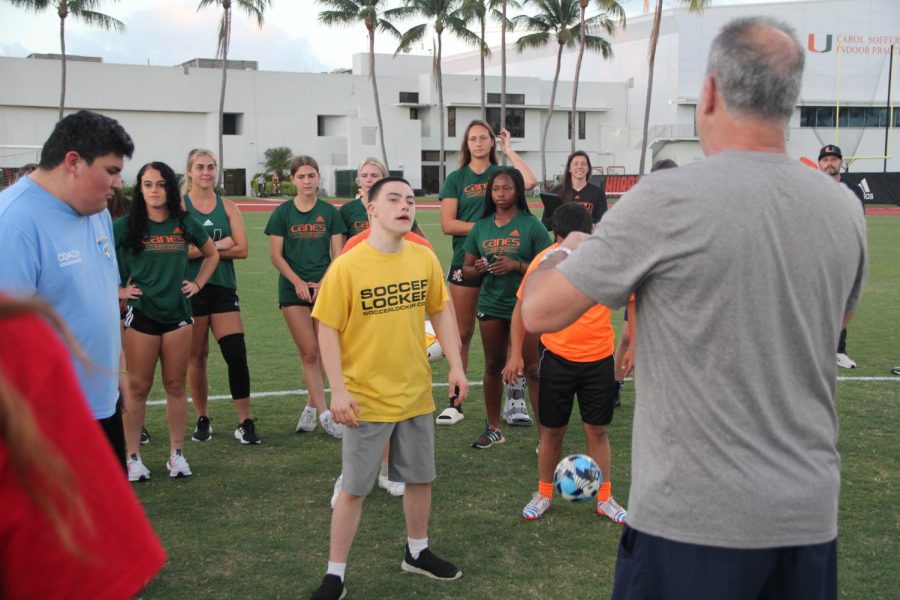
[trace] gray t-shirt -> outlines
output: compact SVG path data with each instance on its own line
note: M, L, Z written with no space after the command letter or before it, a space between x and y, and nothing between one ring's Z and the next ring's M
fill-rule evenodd
M840 481L835 403L836 367L834 356L843 315L858 302L866 270L866 235L863 211L854 195L828 177L782 154L726 152L678 169L661 171L645 178L606 215L593 235L558 267L561 273L590 298L609 307L621 307L633 291L636 295L636 388L629 523L640 531L686 543L739 548L754 548L825 543L837 536L837 506Z

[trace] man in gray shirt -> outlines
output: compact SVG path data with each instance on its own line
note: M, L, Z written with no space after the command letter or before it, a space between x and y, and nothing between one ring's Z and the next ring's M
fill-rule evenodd
M635 362L637 371L629 522L620 543L613 598L641 598L836 598L837 507L840 479L835 402L837 337L860 297L866 266L864 214L851 192L785 154L786 128L798 97L804 62L803 50L790 27L763 17L731 21L714 40L697 108L697 129L706 160L647 176L610 211L591 236L572 234L526 282L522 313L530 331L553 331L567 325L595 303L620 308L634 292L638 319Z

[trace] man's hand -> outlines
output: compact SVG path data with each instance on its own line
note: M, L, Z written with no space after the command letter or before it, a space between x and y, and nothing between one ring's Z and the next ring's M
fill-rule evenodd
M357 419L360 417L359 407L350 394L346 389L335 389L333 385L332 389L331 406L330 408L334 422L352 428L358 427Z

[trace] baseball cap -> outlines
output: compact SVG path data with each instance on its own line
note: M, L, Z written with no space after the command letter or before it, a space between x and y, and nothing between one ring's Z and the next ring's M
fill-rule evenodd
M821 160L825 156L829 155L833 155L841 159L842 159L842 154L841 150L838 146L834 145L825 145L820 151L818 159Z

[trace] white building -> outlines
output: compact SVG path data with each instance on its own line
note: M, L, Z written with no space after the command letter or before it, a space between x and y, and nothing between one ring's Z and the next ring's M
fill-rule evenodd
M891 42L900 57L900 4L894 0L821 0L708 8L700 15L681 9L664 10L656 64L648 162L669 157L682 164L702 157L694 127L694 108L704 72L709 45L721 26L734 17L764 14L793 24L806 48L807 64L800 104L790 122L788 153L815 158L821 144L839 143L847 157L860 157L850 165L854 171L880 171L884 163L886 132L895 133L900 125L900 113L886 110ZM314 74L256 71L248 62L243 70L229 69L226 103L225 161L229 194L249 192L251 176L263 170L265 149L287 145L294 153L313 155L321 166L324 190L335 193L339 170L353 170L366 156L381 156L366 55L355 55L351 73ZM187 151L198 146L216 150L220 70L191 64L164 68L71 60L68 70L67 111L90 108L118 119L135 139L136 151L124 174L129 184L141 164L161 159L182 172ZM625 31L612 38L615 56L610 62L586 53L579 88L577 148L588 151L595 167L621 166L627 173L637 173L647 78L646 59L651 15L631 18ZM378 55L376 67L390 168L402 171L414 186L434 193L438 188L439 124L431 56ZM0 58L0 167L17 167L33 158L58 118L59 60L35 58ZM550 98L556 47L554 43L541 50L508 51L508 125L513 133L513 146L540 177L540 138ZM480 115L477 53L444 58L447 170L453 170L466 125ZM568 117L576 52L565 52L546 152L548 180L560 175L570 148ZM489 121L499 123L499 48L488 66ZM887 159L887 171L900 171L900 157Z

